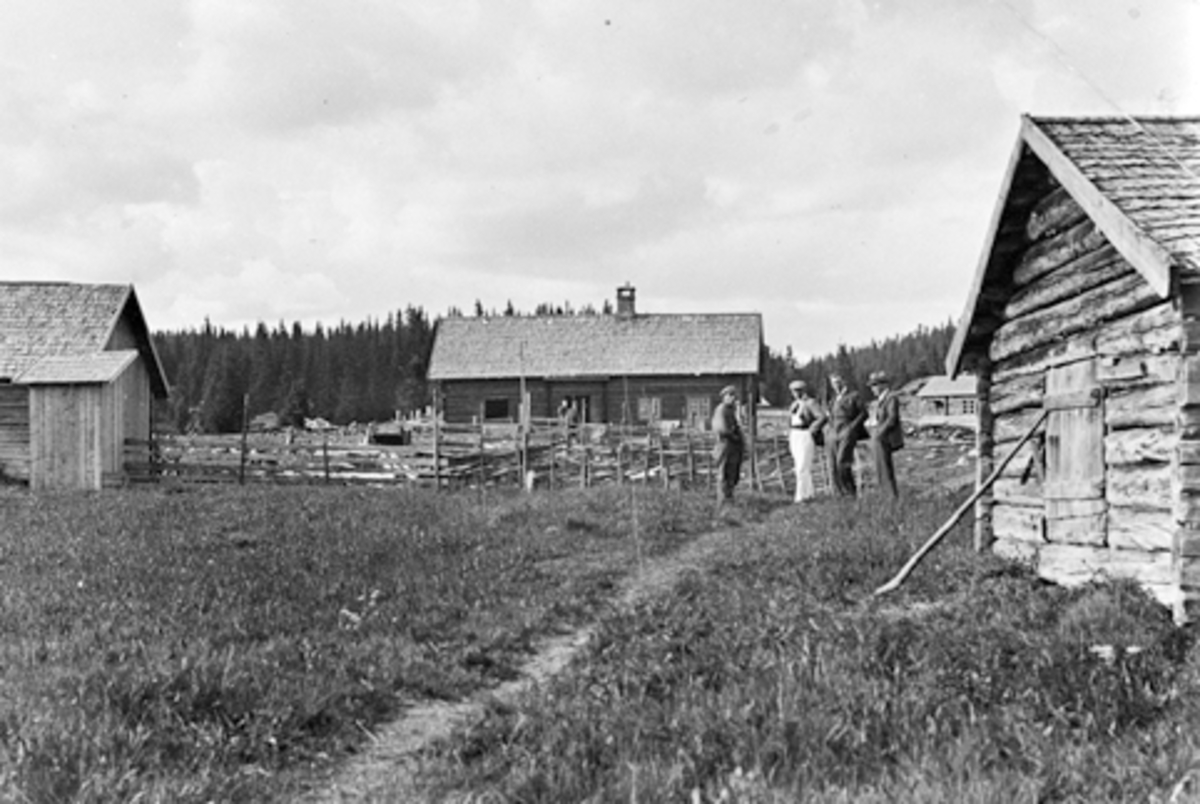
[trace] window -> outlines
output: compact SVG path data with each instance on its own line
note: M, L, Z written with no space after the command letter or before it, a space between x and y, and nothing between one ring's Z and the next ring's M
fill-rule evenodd
M661 397L653 397L643 396L638 398L638 419L641 421L657 421L661 419Z
M686 413L687 417L686 424L689 428L697 430L705 430L709 429L712 411L710 398L706 396L689 396L686 400Z
M510 418L510 413L509 400L506 398L495 398L491 399L486 399L484 403L484 416L485 420L506 420Z

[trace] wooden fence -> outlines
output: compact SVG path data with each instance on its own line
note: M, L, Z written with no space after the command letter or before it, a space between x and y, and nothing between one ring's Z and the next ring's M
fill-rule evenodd
M126 474L131 482L228 483L315 483L391 485L412 483L439 487L478 487L504 485L546 489L632 483L658 484L664 487L712 488L715 481L714 438L711 432L639 426L579 425L571 430L554 420L535 420L523 428L515 424L453 424L425 420L406 423L402 444L380 444L363 435L319 434L258 434L159 436L151 442L126 442ZM763 432L750 443L741 481L756 490L793 493L795 472L785 436L777 432ZM814 474L818 495L831 490L827 460L819 449ZM861 484L872 482L865 455L860 454L857 469Z

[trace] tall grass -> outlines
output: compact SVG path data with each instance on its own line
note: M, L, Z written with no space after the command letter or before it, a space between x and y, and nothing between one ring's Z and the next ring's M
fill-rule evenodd
M892 599L872 600L870 592L890 575L953 507L950 500L910 500L898 506L830 501L786 513L740 535L715 572L690 575L670 594L606 620L587 655L566 674L516 707L494 707L480 727L438 749L443 793L522 802L737 801L1116 801L1165 799L1200 755L1197 660L1191 654L1191 632L1175 629L1167 612L1128 582L1062 589L970 551L965 526L928 559Z
M0 500L0 800L52 802L289 800L308 772L353 751L374 724L395 716L407 703L432 698L455 699L514 676L538 638L595 618L640 550L653 554L674 548L712 522L708 497L639 491L639 530L635 545L626 490L490 498L389 489L249 488L169 493L162 491L42 496L8 490Z

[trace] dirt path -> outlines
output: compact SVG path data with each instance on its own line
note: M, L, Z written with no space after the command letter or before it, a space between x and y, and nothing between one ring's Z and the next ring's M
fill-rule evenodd
M536 654L521 668L521 678L501 685L467 701L457 703L433 702L410 709L399 719L379 729L363 752L342 768L327 786L304 798L310 804L325 804L331 802L391 802L417 804L426 800L416 781L420 751L428 745L481 718L487 701L513 702L526 692L557 674L586 646L595 629L589 625L566 635L545 640ZM739 531L722 529L701 536L677 553L649 560L622 582L617 606L628 607L640 601L669 591L686 571L702 569Z

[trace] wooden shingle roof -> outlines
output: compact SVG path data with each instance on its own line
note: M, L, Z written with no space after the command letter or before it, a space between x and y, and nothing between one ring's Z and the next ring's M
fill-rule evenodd
M455 318L439 321L428 373L430 380L487 379L526 377L611 377L618 376L758 374L762 329L760 314L639 314L634 316L604 315Z
M113 347L113 337L124 315L137 342L137 351L145 357L155 395L165 396L169 388L132 285L99 285L47 282L0 282L0 380L13 380L24 375L47 377L55 369L48 367L40 374L30 374L40 362L50 360L74 375L105 375L111 368L112 358L105 353ZM92 370L82 366L92 357L99 362Z
M138 356L137 350L116 350L84 355L61 355L44 358L16 376L12 381L17 384L30 385L107 383L119 376Z
M947 373L957 373L964 355L981 348L995 328L980 299L1003 291L1012 269L1012 257L1025 246L1025 222L1035 201L1054 186L1065 188L1122 257L1164 298L1171 292L1171 270L1200 272L1200 118L1160 117L1129 117L1039 118L1024 116L1019 134L967 302L946 361Z

